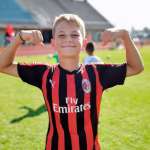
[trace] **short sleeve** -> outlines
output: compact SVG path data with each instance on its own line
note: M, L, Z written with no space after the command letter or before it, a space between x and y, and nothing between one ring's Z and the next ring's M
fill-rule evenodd
M23 81L29 84L37 87L41 89L42 87L42 78L44 73L48 66L47 66L43 64L33 64L29 65L23 64L18 64L17 67L18 74L19 76L22 80Z
M106 64L102 64L96 65L97 70L98 72L100 81L103 87L103 91L104 90L108 88L110 88L116 85L119 85L124 84L125 79L126 75L126 70L127 66L125 62L124 64L112 64L114 65Z

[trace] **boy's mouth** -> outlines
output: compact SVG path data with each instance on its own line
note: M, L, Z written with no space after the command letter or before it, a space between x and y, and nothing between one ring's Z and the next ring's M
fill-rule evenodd
M63 45L62 48L75 48L77 46L71 45Z

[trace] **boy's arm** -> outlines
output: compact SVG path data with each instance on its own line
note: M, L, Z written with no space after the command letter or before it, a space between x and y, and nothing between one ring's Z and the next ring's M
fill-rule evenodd
M43 40L43 38L41 32L38 30L23 30L18 34L17 34L13 42L3 50L0 54L0 72L11 75L17 77L19 76L17 70L17 64L15 64L13 63L15 56L15 54L18 48L23 42L23 40L25 41L29 41L35 44L39 44L39 43L41 44Z
M144 67L141 56L139 51L136 47L129 34L128 31L124 30L117 30L111 31L112 30L103 32L102 37L104 44L110 41L118 39L118 38L122 40L124 44L124 46L126 50L126 57L127 69L126 76L131 76L139 73L143 71Z

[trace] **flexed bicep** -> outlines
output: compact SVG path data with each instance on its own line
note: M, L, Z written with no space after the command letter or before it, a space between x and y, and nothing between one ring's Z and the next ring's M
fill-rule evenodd
M13 65L9 65L9 66L4 68L1 72L15 77L19 77L17 69L17 64L11 64Z

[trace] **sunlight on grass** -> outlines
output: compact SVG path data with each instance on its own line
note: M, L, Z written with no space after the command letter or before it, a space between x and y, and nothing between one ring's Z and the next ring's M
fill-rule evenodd
M141 48L141 52L144 59L145 71L141 74L134 77L127 78L124 86L117 86L104 92L101 105L101 112L100 123L99 128L100 140L102 146L102 150L149 150L150 144L150 135L149 137L150 130L150 126L149 122L150 114L149 107L150 109L150 91L149 93L150 85L149 83L150 79L150 47ZM9 149L18 150L44 150L45 145L45 141L48 123L48 116L44 105L44 101L40 90L29 85L22 83L20 79L14 78L6 75L0 74L0 142L0 150L11 150ZM104 51L96 51L96 55L102 58L105 63L122 63L125 61L124 50L116 50L110 51L106 50ZM55 63L55 60L50 59L49 56L43 55L45 56L38 56L18 57L15 61L33 63L31 62L51 63ZM85 52L81 52L81 63L85 56Z

